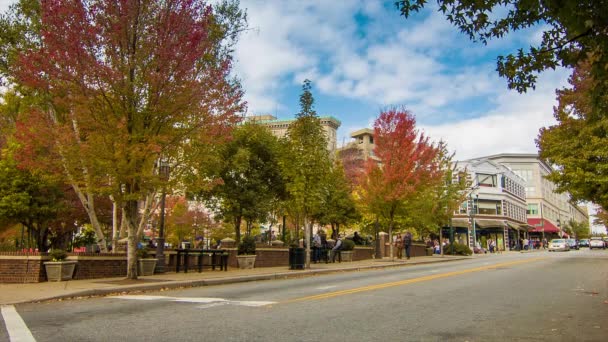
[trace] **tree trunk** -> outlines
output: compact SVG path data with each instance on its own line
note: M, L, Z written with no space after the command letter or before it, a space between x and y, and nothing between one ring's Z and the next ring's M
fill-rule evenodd
M116 201L115 201L113 196L109 196L112 202L112 253L116 253L117 247L117 242L119 238L118 219L118 207Z
M375 235L375 239L376 255L376 259L382 259L382 255L380 242L379 235L379 220L377 216L376 215L375 225L374 223Z
M137 234L137 205L138 201L134 200L129 200L126 204L125 212L128 235L127 258L127 279L137 279L137 245L139 237Z
M392 232L393 228L393 217L391 214L389 221L389 252L391 257L391 261L394 261L393 246L393 236Z
M305 237L304 244L306 247L306 258L305 262L306 266L306 269L310 269L310 241L312 225L309 227L308 217L306 216L305 215L304 219Z
M89 216L90 222L95 231L97 239L97 243L102 253L107 253L107 245L105 237L102 231L101 226L98 219L95 211L94 198L93 194L88 192L87 191L86 195L81 191L80 187L73 183L72 182L72 187L75 191L83 206L88 216Z
M236 216L234 220L235 230L235 238L237 245L240 243L241 237L240 230L241 220L241 216Z

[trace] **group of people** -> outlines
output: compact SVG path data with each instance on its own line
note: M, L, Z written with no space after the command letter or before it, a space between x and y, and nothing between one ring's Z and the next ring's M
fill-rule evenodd
M396 249L396 255L398 259L402 259L403 257L403 253L405 250L405 255L408 260L410 259L410 251L412 243L412 235L409 231L405 231L407 232L403 234L403 237L401 234L397 234L396 239L395 237L394 245Z

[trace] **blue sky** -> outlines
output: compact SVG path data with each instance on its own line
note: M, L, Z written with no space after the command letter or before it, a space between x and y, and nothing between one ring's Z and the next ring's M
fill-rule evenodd
M236 73L243 81L250 114L270 113L282 118L291 118L298 110L302 81L307 78L312 81L316 110L321 115L331 115L341 120L339 144L349 140L349 133L363 127L369 127L382 108L402 105L414 112L419 127L434 140L444 139L459 159L463 159L504 152L536 153L534 140L540 127L553 124L552 108L555 103L555 89L566 84L568 70L559 70L541 75L536 91L522 95L507 89L506 81L497 76L495 60L497 56L537 42L540 38L540 27L514 34L486 46L471 42L431 7L406 21L390 1L271 1L241 0L242 7L247 8L251 30L243 35L236 51Z

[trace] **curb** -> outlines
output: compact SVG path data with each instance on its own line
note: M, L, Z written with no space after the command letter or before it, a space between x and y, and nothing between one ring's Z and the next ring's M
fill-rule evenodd
M466 260L471 258L465 257L460 258L452 258L412 263L406 263L402 262L386 265L376 265L356 266L344 268L334 269L303 270L298 272L285 272L255 275L250 275L200 280L176 281L160 283L156 283L132 285L125 285L122 287L116 287L99 289L81 290L68 294L58 295L30 300L18 301L4 304L9 305L46 302L49 301L71 299L78 299L82 297L100 297L115 294L122 294L183 288L224 285L248 282L297 278L335 273L375 270L408 266L422 265L453 261Z

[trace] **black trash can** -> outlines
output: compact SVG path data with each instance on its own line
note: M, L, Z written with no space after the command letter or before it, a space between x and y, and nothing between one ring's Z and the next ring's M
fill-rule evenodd
M289 261L290 269L301 269L303 270L305 266L305 249L300 247L293 247L289 249Z

